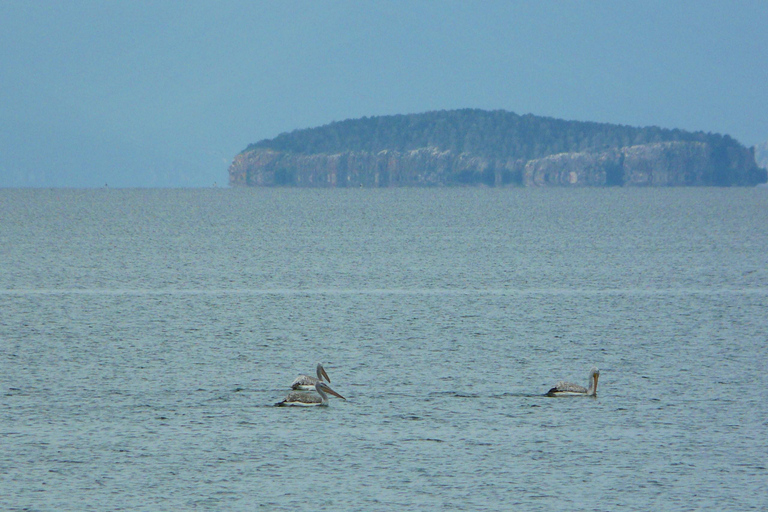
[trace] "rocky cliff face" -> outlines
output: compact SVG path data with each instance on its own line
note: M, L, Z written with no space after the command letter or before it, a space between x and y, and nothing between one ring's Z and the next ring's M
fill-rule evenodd
M333 154L295 154L266 149L254 149L237 155L229 170L230 186L356 187L450 186L461 185L503 186L507 185L580 187L588 186L751 186L766 181L766 171L757 167L753 152L743 147L715 148L706 143L675 141L631 146L595 152L561 153L534 160L500 160L463 153L458 154L429 147L405 152L387 151L372 153L362 151Z
M768 168L768 141L767 141L757 145L754 148L755 159L758 166L762 168Z
M613 185L634 186L749 186L766 181L765 172L758 169L749 150L734 151L729 148L723 152L701 142L666 142L613 149L604 152L566 153L531 161L525 165L524 185L542 186L549 185L572 186L609 186Z

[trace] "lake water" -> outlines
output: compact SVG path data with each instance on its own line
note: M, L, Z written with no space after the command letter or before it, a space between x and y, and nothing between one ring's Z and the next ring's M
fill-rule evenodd
M768 189L500 189L358 190L203 189L199 190L0 190L0 510L354 510L377 511L430 510L615 511L766 510L768 499ZM310 373L323 361L336 391L347 397L318 408L274 408L298 373ZM601 368L598 397L547 398L542 395L561 378L585 384L592 364Z

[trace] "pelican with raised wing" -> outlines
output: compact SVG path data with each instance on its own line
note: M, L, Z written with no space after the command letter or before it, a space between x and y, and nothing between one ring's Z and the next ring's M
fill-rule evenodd
M315 384L319 381L323 381L325 378L325 382L330 383L331 381L321 363L317 363L316 371L317 377L314 377L306 375L300 375L291 383L291 389L298 390L315 390Z
M278 406L328 406L328 398L327 393L342 399L347 400L343 396L333 390L324 382L318 380L313 388L317 391L317 395L311 393L291 391L284 400L274 405Z
M569 382L563 381L558 382L555 387L551 388L546 394L546 396L596 396L598 381L600 373L596 367L592 367L589 374L588 387L584 387L580 385Z

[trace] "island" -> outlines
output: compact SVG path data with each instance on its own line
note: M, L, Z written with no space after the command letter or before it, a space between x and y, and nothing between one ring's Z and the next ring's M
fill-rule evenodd
M754 148L747 148L728 135L648 127L633 127L613 124L564 120L498 110L461 109L417 114L368 117L335 122L320 127L298 130L252 144L235 157L229 169L229 184L234 187L423 187L453 186L584 187L754 186L768 181L767 169L757 166Z

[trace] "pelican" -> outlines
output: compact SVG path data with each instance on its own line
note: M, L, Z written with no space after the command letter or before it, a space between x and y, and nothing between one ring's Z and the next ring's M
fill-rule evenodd
M274 405L279 406L328 406L328 397L326 392L339 398L346 400L343 396L333 390L324 382L318 380L314 387L318 395L310 393L291 391L284 400Z
M324 378L327 383L331 382L321 363L318 362L316 370L317 378L305 375L298 376L291 384L291 389L298 390L315 390L315 384L319 381L323 381Z
M588 388L570 382L562 381L558 382L555 387L551 388L546 394L546 396L596 396L596 392L600 373L596 367L592 367L589 374L589 381Z

